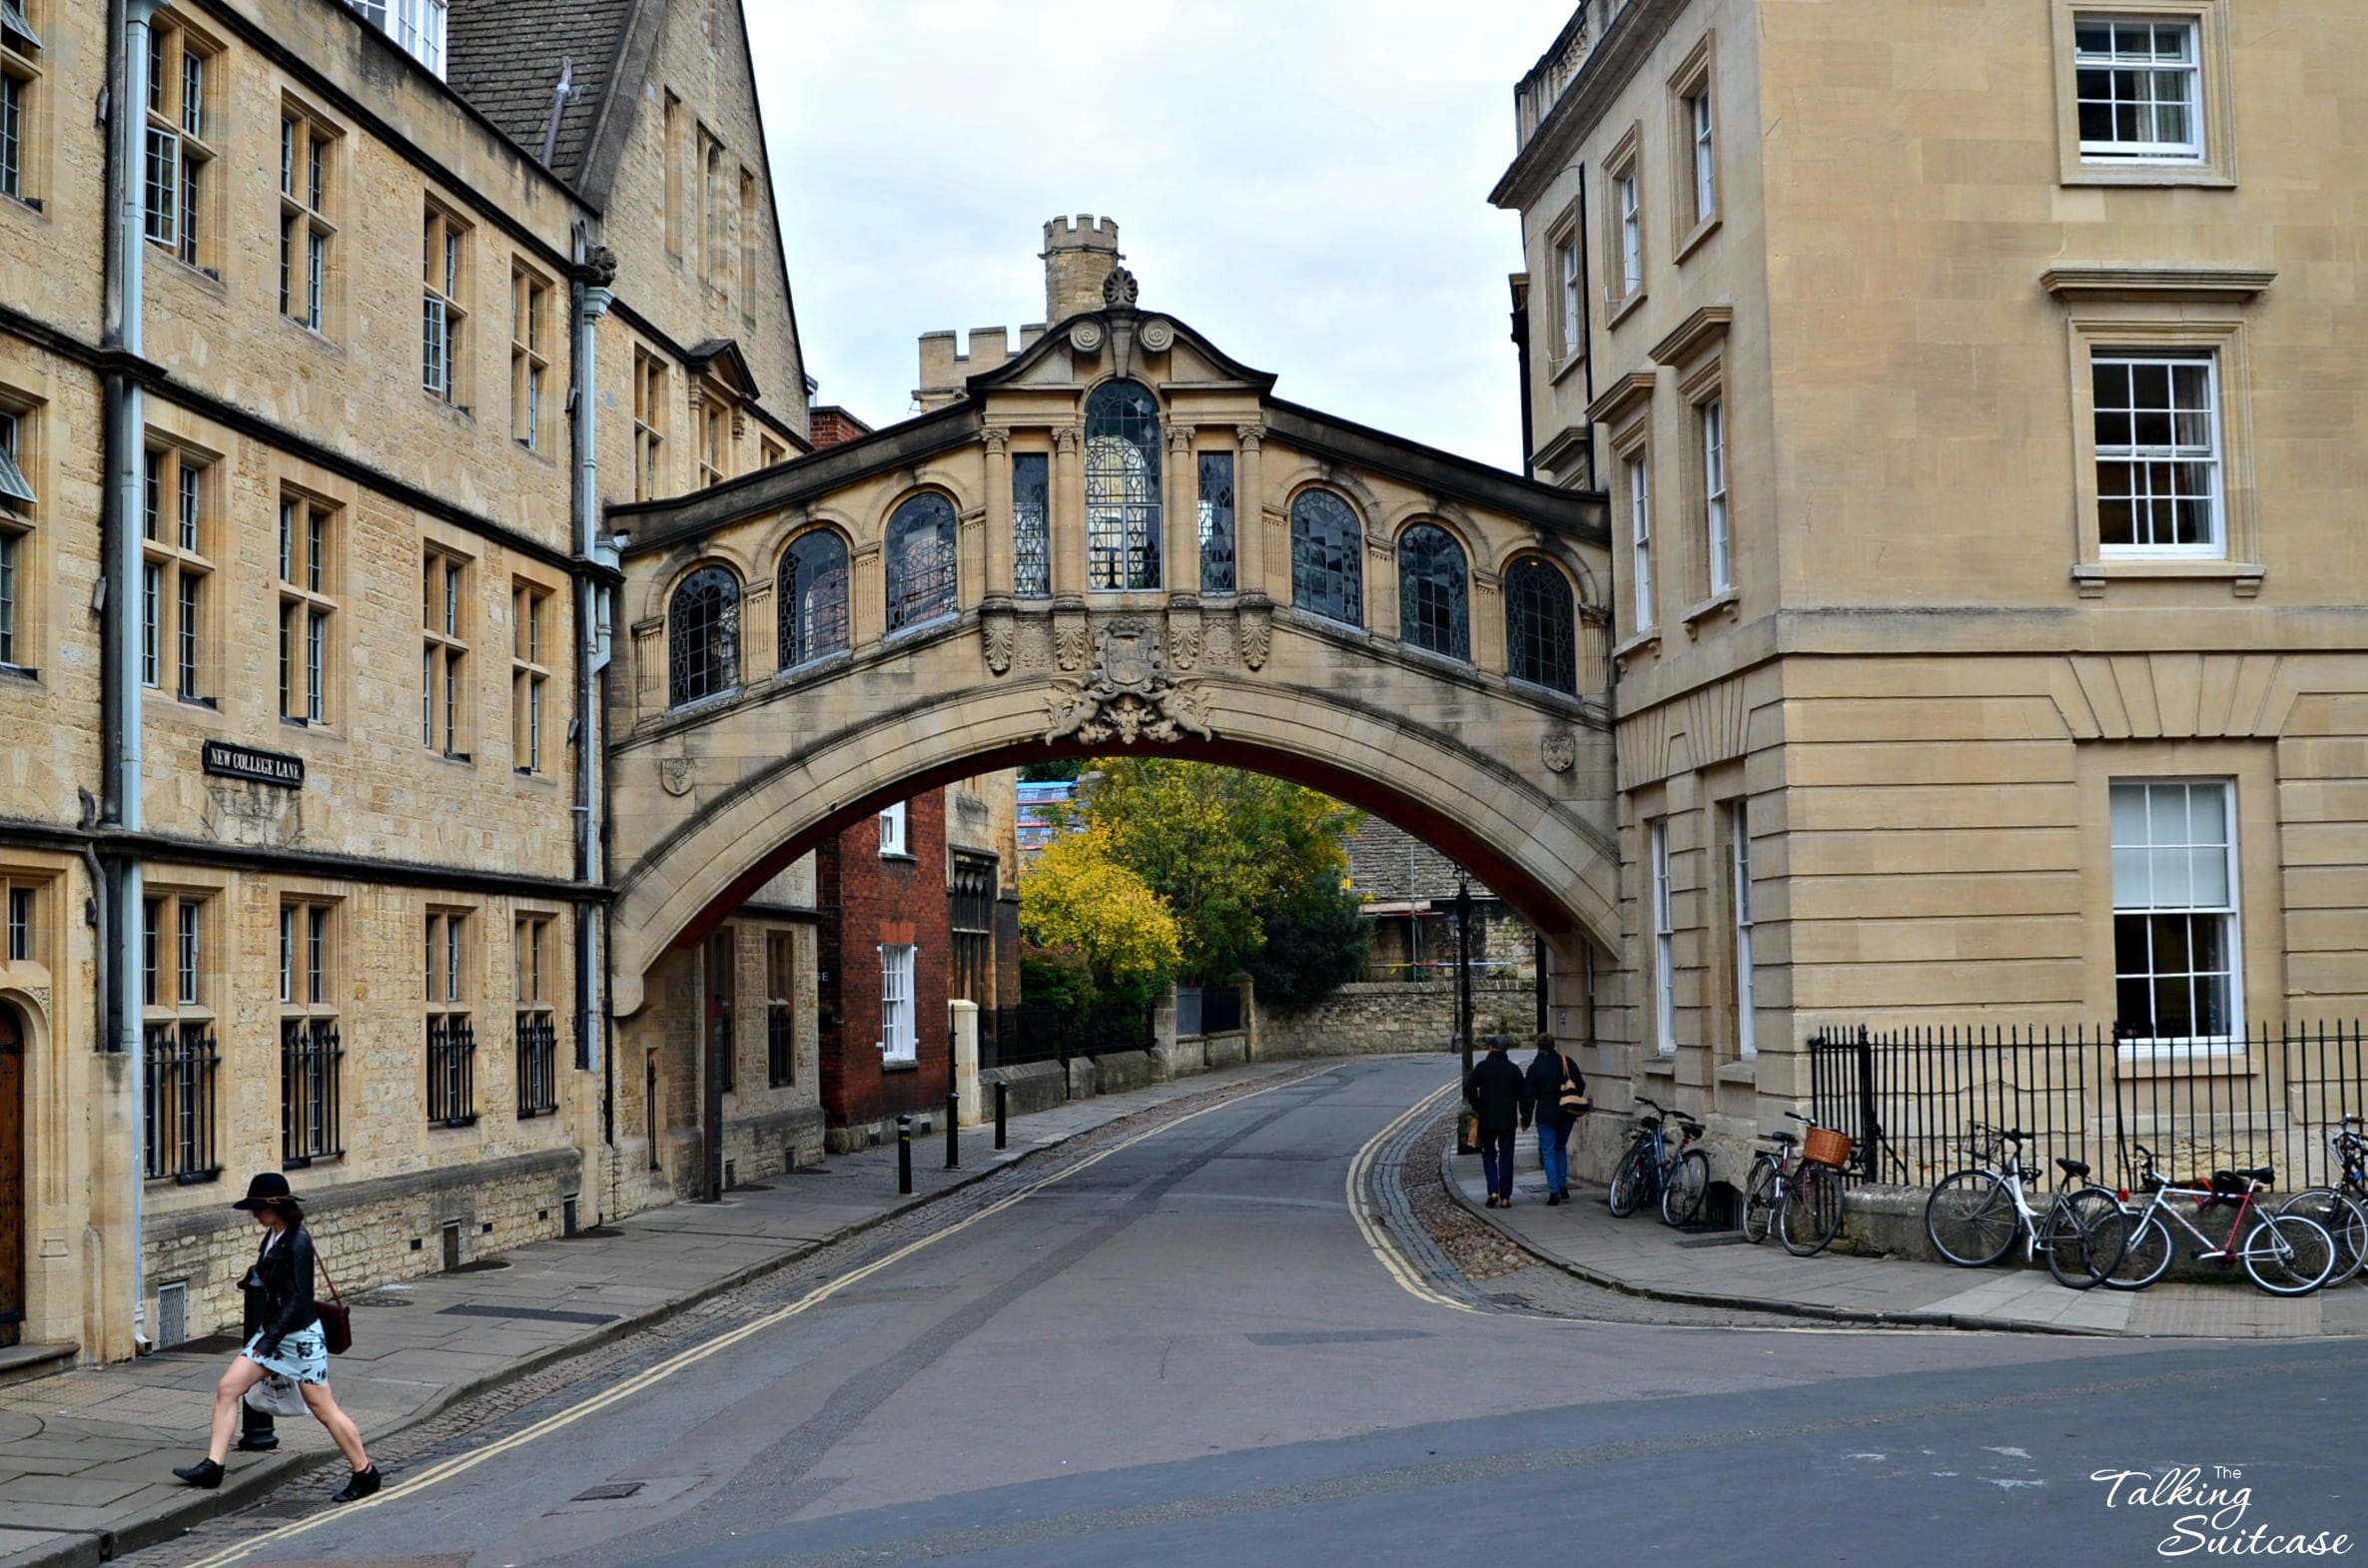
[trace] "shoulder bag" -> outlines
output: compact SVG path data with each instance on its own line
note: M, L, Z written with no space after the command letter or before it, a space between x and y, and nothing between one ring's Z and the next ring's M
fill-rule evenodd
M332 1356L350 1351L352 1340L350 1311L316 1248L316 1265L329 1286L331 1298L326 1301L316 1298L313 1305L322 1328L325 1348Z
M1563 1059L1563 1072L1558 1101L1560 1114L1567 1120L1575 1120L1586 1115L1591 1108L1583 1077L1578 1074L1566 1055Z

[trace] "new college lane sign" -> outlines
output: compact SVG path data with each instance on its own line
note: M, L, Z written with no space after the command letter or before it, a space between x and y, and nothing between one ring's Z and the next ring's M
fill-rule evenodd
M290 789L303 789L305 781L305 761L299 756L267 751L216 739L208 739L203 742L202 767L205 774L237 779Z

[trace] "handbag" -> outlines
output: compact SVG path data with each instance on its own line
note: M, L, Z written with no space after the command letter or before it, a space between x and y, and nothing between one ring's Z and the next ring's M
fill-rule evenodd
M1563 1074L1558 1100L1558 1109L1565 1120L1575 1120L1586 1115L1592 1109L1582 1074L1578 1075L1567 1057L1563 1061Z
M274 1373L266 1376L250 1388L244 1396L244 1403L254 1410L282 1418L306 1415L309 1409L296 1383L290 1378Z
M1479 1123L1477 1114L1467 1111L1460 1116L1458 1125L1459 1151L1476 1151L1480 1145Z
M331 1299L326 1302L316 1297L313 1306L321 1325L326 1352L333 1355L346 1353L352 1346L351 1314L324 1262L320 1260L317 1252L316 1261L331 1291Z

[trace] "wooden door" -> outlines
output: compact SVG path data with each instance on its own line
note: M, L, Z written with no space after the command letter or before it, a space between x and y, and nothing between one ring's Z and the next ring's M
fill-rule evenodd
M24 1033L19 1017L9 1007L0 1004L0 1348L19 1343L25 1307L24 1242L25 1229Z

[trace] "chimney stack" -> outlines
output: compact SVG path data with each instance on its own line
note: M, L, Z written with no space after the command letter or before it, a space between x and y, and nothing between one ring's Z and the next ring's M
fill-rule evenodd
M1104 308L1104 282L1120 262L1118 225L1115 220L1082 213L1073 220L1065 217L1046 222L1044 253L1048 324L1057 324L1071 316Z

